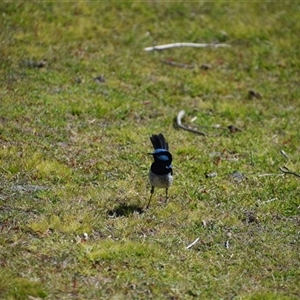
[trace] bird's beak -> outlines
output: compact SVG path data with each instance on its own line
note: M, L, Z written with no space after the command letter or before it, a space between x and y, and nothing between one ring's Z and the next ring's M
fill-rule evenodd
M155 153L146 153L149 155L153 155Z

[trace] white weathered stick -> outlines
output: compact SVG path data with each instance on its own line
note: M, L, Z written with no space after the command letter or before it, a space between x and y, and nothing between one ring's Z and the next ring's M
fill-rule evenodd
M197 238L196 240L186 247L186 249L189 249L198 242L200 238Z
M231 47L231 45L230 44L206 43L191 43L184 42L180 43L175 43L160 45L149 47L144 48L145 51L162 50L179 47L188 47L205 48L210 47L214 48L225 47Z

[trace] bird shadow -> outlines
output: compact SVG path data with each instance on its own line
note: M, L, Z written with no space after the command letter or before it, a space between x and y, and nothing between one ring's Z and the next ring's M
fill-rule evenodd
M136 205L134 205L120 204L119 206L112 210L109 210L108 212L108 216L111 217L120 217L124 216L126 217L135 213L140 214L141 214L144 212L144 208Z

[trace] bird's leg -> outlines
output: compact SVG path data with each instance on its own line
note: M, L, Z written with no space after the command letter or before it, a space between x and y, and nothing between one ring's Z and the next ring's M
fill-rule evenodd
M166 201L164 202L168 203L168 188L166 188Z
M154 186L151 186L151 194L149 200L149 201L146 208L148 209L150 204L151 199L154 192Z

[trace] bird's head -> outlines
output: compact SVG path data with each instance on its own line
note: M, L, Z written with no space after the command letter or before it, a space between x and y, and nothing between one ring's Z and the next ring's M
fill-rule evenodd
M154 160L155 161L163 163L166 165L171 165L172 161L172 156L170 152L165 149L161 149L159 148L155 150L151 153L148 153L148 154L153 156Z

